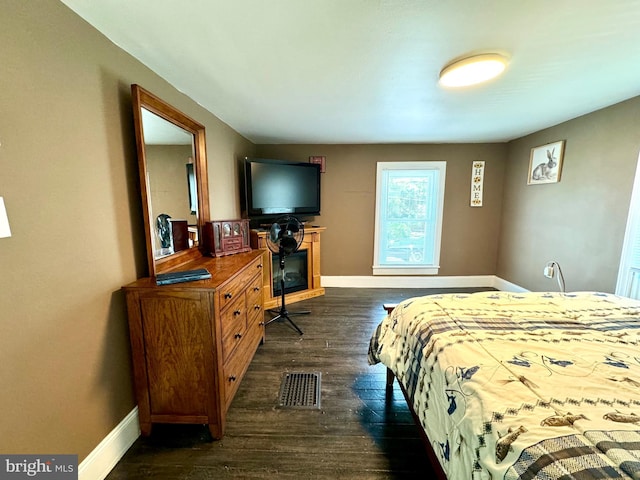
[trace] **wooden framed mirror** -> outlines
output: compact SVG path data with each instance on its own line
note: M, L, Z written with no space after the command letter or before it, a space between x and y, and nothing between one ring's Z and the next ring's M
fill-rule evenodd
M205 133L205 127L138 85L134 83L131 87L136 141L137 147L149 275L154 276L201 256L203 226L209 219L209 204Z

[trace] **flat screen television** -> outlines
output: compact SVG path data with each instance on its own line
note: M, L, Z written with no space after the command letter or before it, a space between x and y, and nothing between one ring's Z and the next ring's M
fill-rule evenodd
M280 160L249 158L245 158L244 164L245 196L246 215L252 219L268 218L288 214L301 218L319 215L321 206L321 184L320 165L312 163L296 163Z

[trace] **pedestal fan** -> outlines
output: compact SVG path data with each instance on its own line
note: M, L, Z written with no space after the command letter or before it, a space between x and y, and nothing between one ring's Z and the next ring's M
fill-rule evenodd
M279 259L280 277L281 303L280 309L273 311L276 315L265 324L267 325L275 321L283 319L288 321L298 332L301 336L303 334L302 330L291 320L290 315L310 314L306 311L291 313L287 311L285 300L285 258L298 250L304 238L304 227L298 219L288 215L279 217L272 223L269 234L266 238L268 248L275 254L277 254Z

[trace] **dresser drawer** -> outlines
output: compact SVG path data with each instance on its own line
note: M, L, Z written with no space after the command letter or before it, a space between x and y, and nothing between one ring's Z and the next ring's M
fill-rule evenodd
M247 330L248 334L258 330L261 337L264 337L264 313L262 303L259 304L248 304L247 306L248 310L247 315Z
M261 256L254 259L242 273L229 282L220 287L218 294L218 298L220 306L220 311L225 310L229 304L245 293L249 282L253 282L253 279L257 272L262 272L262 256Z
M223 377L225 405L227 409L238 388L245 371L248 367L248 360L244 351L244 348L239 348L225 361L223 369L224 375Z
M257 331L253 330L248 330L246 335L231 355L225 362L223 368L224 375L222 381L224 386L225 396L224 394L226 408L228 408L253 357L257 346L261 338Z
M239 237L235 238L233 238L223 239L222 243L224 251L229 251L238 250L242 248L243 248L243 239Z
M252 281L248 286L246 290L246 303L249 314L258 308L262 308L263 300L263 284L262 286L263 281L262 276L258 275Z
M245 275L240 275L240 276L229 282L221 287L218 293L218 297L220 306L220 312L224 311L230 304L236 301L240 297L244 298L245 289L249 277Z
M260 256L255 259L251 263L246 270L247 278L250 278L259 273L260 273L259 278L262 278L263 266L263 256Z
M226 361L246 334L247 328L247 312L244 293L237 297L221 315L220 319L221 323L223 357Z

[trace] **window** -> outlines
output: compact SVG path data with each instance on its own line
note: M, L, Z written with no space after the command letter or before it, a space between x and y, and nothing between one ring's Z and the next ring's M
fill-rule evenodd
M373 275L406 275L437 274L439 268L440 244L443 210L446 162L378 162L377 169L375 235Z
M640 299L640 167L640 158L639 156L634 182L629 210L625 235L615 294L636 299Z

